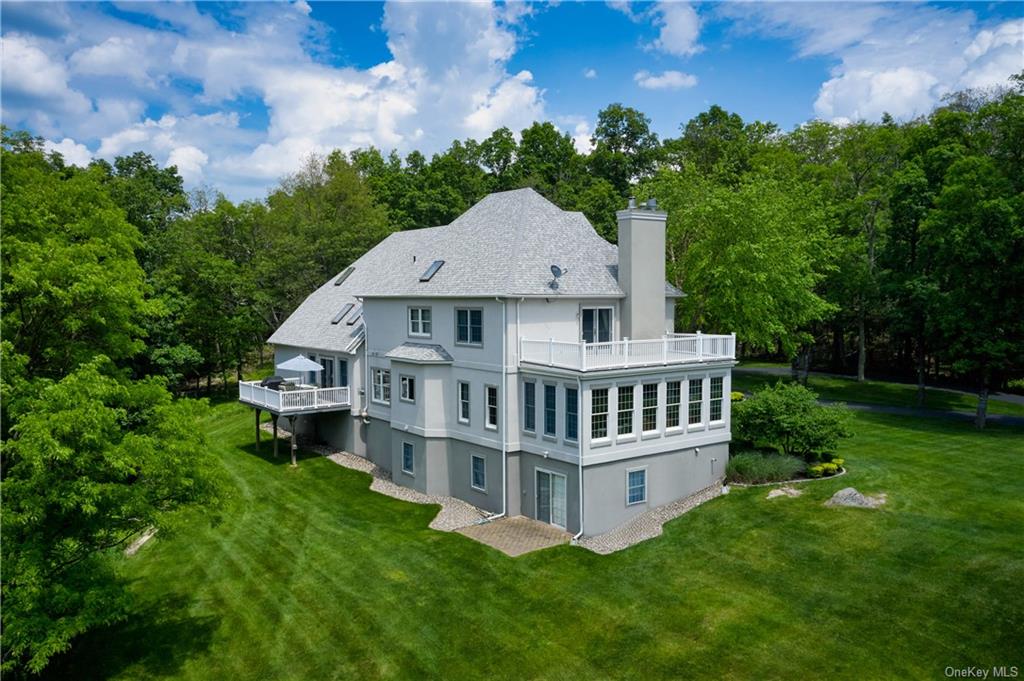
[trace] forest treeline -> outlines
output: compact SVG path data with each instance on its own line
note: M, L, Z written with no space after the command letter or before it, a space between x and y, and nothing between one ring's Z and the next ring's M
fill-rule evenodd
M644 113L615 103L599 112L591 151L582 154L552 123L535 123L517 135L503 127L484 140L456 141L429 159L415 150L404 157L372 148L311 158L260 201L233 203L210 188L187 193L175 167L162 168L144 152L74 168L26 132L3 130L0 176L2 285L0 388L4 563L2 669L39 671L80 633L125 616L128 598L109 556L146 527L173 530L176 517L197 505L213 509L220 495L219 465L204 448L196 424L203 402L173 399L172 392L235 378L302 299L393 231L447 224L489 192L531 186L564 209L582 211L605 238L615 241L615 214L630 196L656 198L668 212L667 273L687 295L677 307L678 329L736 333L744 354L790 358L805 371L812 362L863 377L869 370L955 380L979 390L979 427L984 425L986 392L1024 374L1024 78L1021 73L1003 89L954 93L929 115L913 121L837 125L815 120L786 133L772 122L748 121L715 105L680 126L678 137L658 139Z

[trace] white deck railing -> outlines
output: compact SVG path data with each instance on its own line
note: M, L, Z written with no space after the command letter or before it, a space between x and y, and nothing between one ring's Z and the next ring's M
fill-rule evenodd
M520 362L585 371L660 365L670 365L735 359L735 335L710 335L698 334L674 334L660 339L642 340L628 340L598 343L567 342L552 340L520 340Z
M261 386L257 381L239 382L239 400L248 404L265 407L279 413L310 411L331 408L350 407L350 387L308 388L280 391Z

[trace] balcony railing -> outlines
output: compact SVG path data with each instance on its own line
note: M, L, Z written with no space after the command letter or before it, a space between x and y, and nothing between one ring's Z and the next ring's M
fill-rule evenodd
M294 386L286 390L276 390L262 386L257 382L239 382L239 400L250 405L266 408L278 413L299 413L307 411L348 408L351 404L349 387L340 387L318 388L310 386Z
M710 335L698 334L674 334L660 339L640 340L628 340L598 343L569 342L552 340L535 340L521 339L520 356L521 362L583 371L588 371L649 366L686 364L735 359L735 335Z

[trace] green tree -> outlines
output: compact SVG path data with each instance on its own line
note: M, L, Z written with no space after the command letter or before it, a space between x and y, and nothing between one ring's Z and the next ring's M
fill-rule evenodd
M841 440L852 436L849 412L844 404L820 405L814 392L799 384L779 381L775 386L762 389L749 398L733 405L733 427L738 439L756 445L768 445L788 455L799 456L811 461L835 452Z
M30 376L59 377L100 353L120 362L142 352L145 320L155 309L145 298L144 273L134 254L143 242L139 230L126 221L124 212L109 198L101 169L64 168L58 159L44 156L39 140L4 134L0 196L2 203L2 334L17 353L26 357L26 370Z
M112 363L102 356L83 365L57 383L44 379L33 380L9 416L15 422L2 448L4 512L2 516L3 548L2 670L9 672L21 668L39 673L53 655L68 649L75 637L96 626L123 619L128 610L130 595L115 571L115 552L148 527L170 530L185 508L214 503L220 492L219 463L207 450L195 422L206 404L194 401L173 401L159 380L132 382L121 379ZM4 363L17 362L5 344Z
M653 173L661 151L657 135L650 130L650 119L636 109L615 102L599 112L593 139L594 148L589 157L588 163L594 175L609 182L623 199L628 196L632 182L647 178Z

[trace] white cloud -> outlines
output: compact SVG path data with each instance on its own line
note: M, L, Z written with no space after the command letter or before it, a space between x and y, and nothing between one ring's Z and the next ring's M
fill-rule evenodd
M660 74L655 74L645 70L641 70L634 74L634 80L641 88L655 90L673 90L692 87L696 85L698 81L697 77L693 75L674 70L667 70Z
M44 147L47 151L60 153L66 164L84 167L88 165L91 160L93 155L85 145L80 144L69 138L64 138L59 142L54 142L47 139L44 143Z
M718 6L719 15L733 20L735 32L791 39L797 43L799 56L824 56L837 59L828 79L820 87L814 106L817 115L841 123L862 119L877 119L886 112L902 120L926 114L940 102L943 95L957 89L1005 84L1010 75L1024 68L1024 21L1013 20L981 29L972 11L907 3L887 5L855 3L840 6L808 3L737 3Z
M598 75L597 71L593 68L586 68L583 72L584 78L589 79L597 79Z
M701 26L701 20L693 6L685 2L658 2L653 9L653 24L660 28L658 36L650 46L654 49L674 56L687 57L698 53L705 49L698 43Z
M528 3L386 3L381 24L392 57L370 68L339 67L320 57L330 52L321 38L329 31L311 17L309 6L302 1L287 5L260 3L237 6L227 27L195 5L143 3L123 5L121 11L150 17L144 24L122 20L91 5L61 6L68 18L39 40L4 36L4 120L61 141L67 149L92 148L104 158L141 149L163 162L173 160L188 181L212 182L235 198L260 196L267 184L295 170L309 153L371 145L406 152L416 147L428 154L447 146L453 138L482 137L504 124L516 131L545 116L543 93L528 71L510 72L507 65L518 48L520 27L535 10ZM263 105L268 123L258 128L242 125L240 98ZM182 81L193 83L198 91L179 87ZM150 117L152 109L169 113Z

